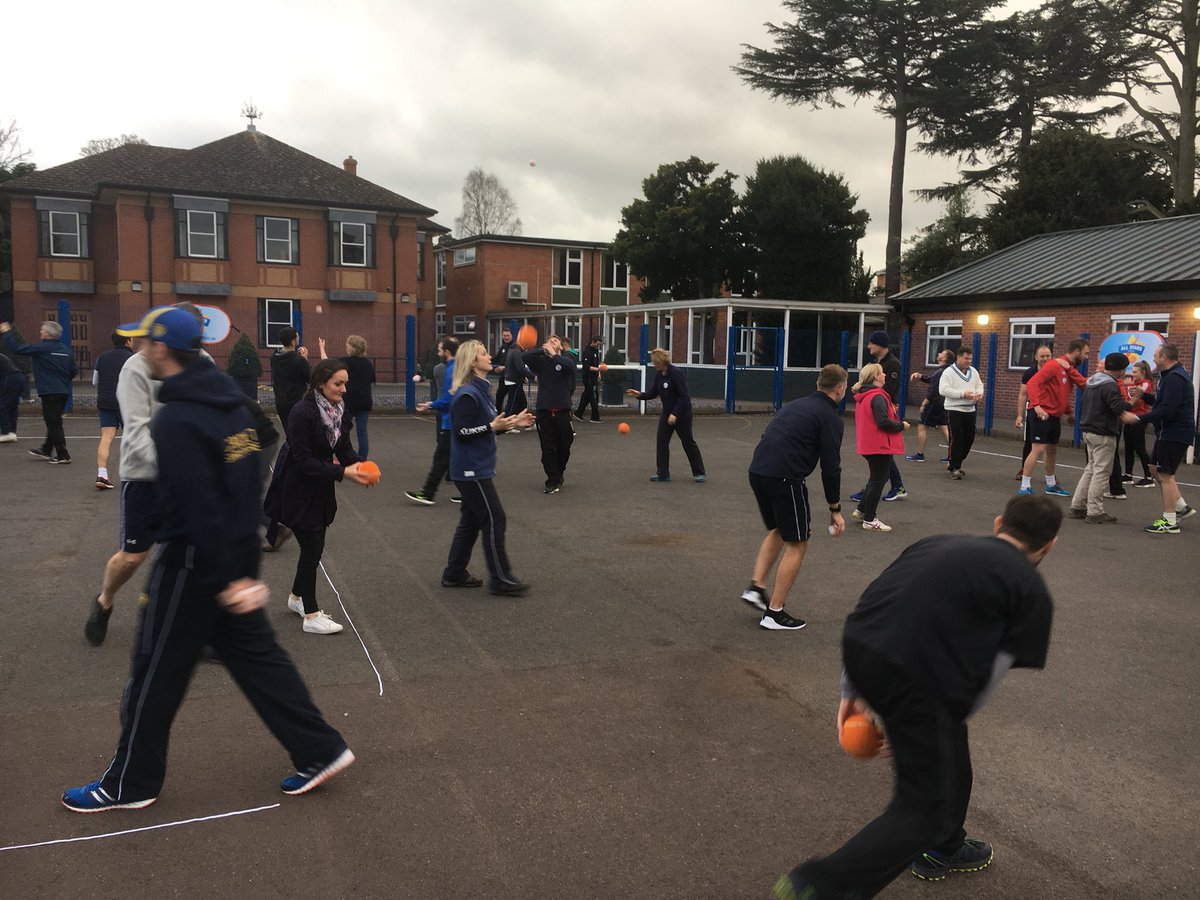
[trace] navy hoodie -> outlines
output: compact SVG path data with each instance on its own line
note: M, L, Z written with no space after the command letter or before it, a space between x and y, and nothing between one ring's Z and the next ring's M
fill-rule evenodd
M191 568L200 582L218 590L241 577L257 577L259 564L259 440L239 389L231 378L216 368L210 360L200 359L180 373L163 380L159 398L162 404L151 425L159 467L158 494L162 523L157 535L164 563Z
M1145 422L1154 425L1159 440L1190 444L1195 440L1196 427L1195 412L1195 399L1192 384L1183 366L1178 363L1161 372L1157 392L1145 398L1153 405L1148 413L1140 417Z
M690 415L692 411L692 404L685 377L680 369L669 363L665 372L653 369L650 374L652 382L649 390L638 395L639 400L659 399L662 405L661 416L665 418L673 414L677 416Z

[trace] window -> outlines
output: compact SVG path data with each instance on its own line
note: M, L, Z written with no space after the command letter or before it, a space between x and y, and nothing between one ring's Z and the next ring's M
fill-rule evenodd
M468 248L458 249L454 251L453 262L453 266L473 265L476 260L476 247L470 247Z
M204 258L226 258L226 213L208 210L177 208L176 212L177 220L177 255L181 257Z
M605 253L602 277L602 287L610 289L628 289L628 265L618 262Z
M691 364L715 364L716 314L713 310L693 310L689 315L689 334L690 360Z
M283 346L279 338L279 333L282 328L293 324L293 311L294 301L281 299L261 299L259 303L259 343L260 347L278 348Z
M1126 315L1112 315L1112 332L1135 331L1155 331L1160 333L1165 340L1168 336L1169 314L1153 314L1139 317Z
M82 257L80 234L80 213L71 212L49 211L49 223L50 255L64 257Z
M475 322L473 317L466 315L457 315L453 317L453 333L456 335L475 335Z
M258 262L263 263L295 264L299 263L299 223L298 219L258 216L257 220Z
M443 311L437 311L435 317L435 336L438 340L446 334L446 313Z
M363 267L367 266L367 237L368 225L364 223L341 222L335 224L338 234L338 260L337 265Z
M580 287L582 283L582 250L561 248L556 250L554 254L553 281L554 286Z
M446 287L446 254L440 251L435 258L435 286L437 290L444 290Z
M39 197L35 200L38 216L38 255L44 257L61 257L84 258L90 257L90 251L88 235L91 204L85 201L63 200Z
M1033 365L1036 348L1044 344L1053 348L1055 333L1055 318L1037 318L1035 319L1015 319L1010 321L1009 369L1024 369Z
M625 315L617 315L612 317L610 321L610 334L608 342L609 347L615 348L625 356L628 361L628 346L627 337L628 333L627 318Z
M924 366L937 366L937 355L946 349L956 350L962 344L962 320L948 320L944 321L931 321L927 323L927 340L925 360Z
M417 232L417 279L420 283L425 280L426 272L425 258L426 240L426 232Z

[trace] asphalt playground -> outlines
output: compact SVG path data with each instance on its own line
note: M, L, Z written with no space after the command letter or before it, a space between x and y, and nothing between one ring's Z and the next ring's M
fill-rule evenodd
M832 850L887 804L892 782L887 761L853 761L835 743L841 623L862 590L909 542L936 532L985 533L1013 491L1018 444L1006 438L980 438L958 483L936 462L902 464L910 497L880 510L890 535L850 529L835 541L819 521L788 609L809 622L801 632L764 632L741 596L762 532L745 471L767 417L701 416L694 429L708 466L708 484L694 484L676 444L672 484L652 485L655 420L606 410L603 425L581 424L562 493L544 496L535 433L500 437L498 489L508 511L508 549L518 574L534 586L521 600L440 588L439 577L458 512L444 490L430 509L406 502L402 490L420 486L434 445L431 417L377 416L370 421L372 455L384 473L379 487L339 486L339 514L329 533L319 600L347 630L333 637L306 635L284 604L296 559L294 543L263 559L274 597L271 618L329 720L342 730L359 761L309 796L287 797L277 787L290 763L218 663L202 663L175 724L167 783L157 803L145 810L78 816L59 806L61 790L98 778L112 754L135 620L136 582L120 593L105 645L90 648L81 629L117 536L119 497L92 487L97 422L90 414L67 419L74 466L48 466L25 453L40 439L41 419L24 408L19 443L0 446L0 597L0 731L6 779L0 810L0 897L754 898L767 896L775 878L805 857ZM995 845L995 861L985 872L927 884L905 873L884 894L895 898L1180 898L1200 896L1197 656L1200 517L1185 522L1180 536L1150 536L1140 530L1159 513L1157 490L1131 490L1128 501L1108 501L1116 526L1065 521L1059 546L1041 567L1057 605L1047 670L1012 672L971 726L976 786L967 830ZM866 481L847 420L843 498ZM1083 454L1065 449L1061 480L1073 488ZM1200 500L1200 466L1181 472L1186 497ZM929 590L947 587L930 571Z

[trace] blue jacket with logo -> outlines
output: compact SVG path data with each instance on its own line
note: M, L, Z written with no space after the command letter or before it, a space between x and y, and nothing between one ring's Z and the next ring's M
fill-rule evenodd
M488 381L475 375L452 395L451 408L451 478L457 481L481 481L494 477L496 466L496 440L491 425L497 414Z
M450 407L452 396L450 392L450 387L452 383L455 364L455 360L452 358L445 363L443 375L441 381L441 390L439 396L429 404L430 408L438 410L440 414L439 419L439 427L443 430L449 430L451 426L451 420Z
M71 350L59 340L45 340L29 344L20 344L10 332L6 332L1 336L5 344L12 352L31 356L33 373L39 395L70 393L70 384L78 372Z
M668 364L665 373L653 369L651 386L647 391L638 395L639 400L659 399L662 405L662 417L673 415L691 415L692 405L684 373L672 364Z

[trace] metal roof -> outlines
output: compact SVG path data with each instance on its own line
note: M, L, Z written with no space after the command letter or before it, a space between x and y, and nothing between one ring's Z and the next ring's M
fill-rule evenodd
M1085 294L1144 287L1166 288L1200 282L1200 214L1038 235L889 297L890 303L982 296Z

